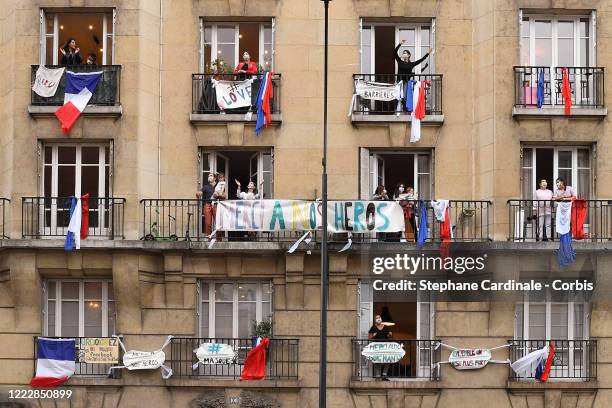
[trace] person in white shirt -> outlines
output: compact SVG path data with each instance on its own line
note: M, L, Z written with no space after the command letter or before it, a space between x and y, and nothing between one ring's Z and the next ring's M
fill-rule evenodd
M215 184L215 189L212 198L215 199L219 200L223 200L227 199L226 183L224 173L219 172L221 173L218 173L218 181L216 185Z
M551 220L552 216L551 201L553 198L553 194L551 190L547 189L547 183L546 179L541 179L539 185L540 188L534 191L533 198L533 209L538 218L538 235L536 239L546 241L550 238L552 241L551 230Z
M556 187L554 191L553 198L554 200L563 201L570 201L578 196L575 191L571 186L566 186L566 181L562 178L557 178L556 183Z
M237 185L237 198L244 200L250 200L259 199L260 195L257 191L255 187L255 183L252 181L249 182L247 186L247 191L242 193L241 188L241 184L236 178L235 181ZM263 185L263 181L261 184Z

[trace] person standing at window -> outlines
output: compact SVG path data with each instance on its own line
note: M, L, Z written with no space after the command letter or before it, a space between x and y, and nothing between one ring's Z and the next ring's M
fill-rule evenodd
M381 200L389 200L389 199L385 186L381 185L379 185L376 189L376 190L372 198L372 200L378 201Z
M533 211L537 217L538 225L538 233L536 240L548 241L549 237L552 241L551 228L551 214L552 216L551 201L553 198L553 192L547 188L547 183L546 179L541 179L539 185L539 189L535 190L533 197Z
M247 192L242 192L241 189L241 183L236 179L235 181L237 185L237 191L236 195L238 199L247 200L251 200L258 199L261 197L260 196L256 189L254 181L250 181L247 186ZM261 184L263 185L263 181Z
M554 200L563 201L570 201L578 196L575 191L571 186L566 186L566 181L562 178L557 178L556 183L556 187L554 191L553 198Z
M96 65L96 62L97 58L95 54L92 53L87 56L86 63L88 65Z
M80 49L76 46L76 42L74 38L68 38L68 39L64 46L59 50L62 54L61 65L65 65L69 66L74 65L80 65L82 62L82 58L79 53Z
M201 190L196 193L196 197L199 199L202 199L203 204L204 226L204 232L208 237L212 232L212 228L213 220L216 216L216 208L212 202L213 196L215 192L216 179L215 175L211 172L208 176L207 180L208 182L203 186Z
M225 177L224 173L220 172L217 176L218 180L217 184L215 186L213 196L212 198L218 200L226 200L227 198L227 194Z
M398 65L398 81L403 80L405 85L410 78L414 75L413 70L416 66L422 63L430 54L432 50L430 47L428 51L423 57L416 61L412 62L411 59L411 54L409 50L404 50L400 59L398 53L399 49L406 41L402 39L401 43L396 46L394 52L394 57Z
M251 75L257 74L258 69L256 62L251 60L250 55L246 50L243 54L243 61L238 64L234 70L234 74L240 75L241 76L247 78Z
M374 320L374 324L368 332L368 339L382 341L387 340L392 338L393 333L389 330L387 326L383 324L382 319L380 315L376 315ZM387 375L390 364L381 364L380 375L383 381L388 381Z

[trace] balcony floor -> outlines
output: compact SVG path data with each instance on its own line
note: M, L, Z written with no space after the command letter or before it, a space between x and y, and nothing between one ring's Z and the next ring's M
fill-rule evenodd
M245 119L245 113L237 114L224 114L214 113L210 114L194 113L190 113L189 119L192 124L199 125L204 125L224 123L244 123L255 124L257 120L257 114L253 113L250 120ZM282 123L282 116L279 112L271 115L271 125L278 125Z
M83 116L113 117L118 117L122 116L122 106L120 105L109 106L95 105L88 105L82 113ZM28 105L28 113L34 117L52 117L60 106L52 105Z
M403 114L398 115L394 114L356 113L351 113L351 120L353 124L358 125L396 123L411 123L411 115ZM441 126L444 121L444 114L439 115L426 115L420 122L425 126Z
M512 116L518 119L530 118L534 119L543 118L559 117L574 118L597 118L602 119L607 116L607 108L586 108L580 107L572 108L571 115L567 116L564 113L564 107L545 107L541 108L533 107L518 107L514 106L512 112Z

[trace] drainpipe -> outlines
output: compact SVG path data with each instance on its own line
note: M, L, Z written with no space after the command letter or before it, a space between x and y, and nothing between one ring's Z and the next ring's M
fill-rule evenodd
M159 111L157 143L157 162L158 166L157 177L158 187L157 198L161 200L161 144L162 122L162 84L163 72L162 68L163 60L163 0L159 0L160 9L159 10L160 17L159 38Z

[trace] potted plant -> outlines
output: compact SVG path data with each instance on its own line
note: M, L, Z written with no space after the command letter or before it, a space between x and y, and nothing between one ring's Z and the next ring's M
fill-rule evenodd
M206 68L211 72L209 73L215 74L215 79L219 79L221 75L227 74L231 74L233 72L231 68L225 62L222 58L217 58L210 63L210 67Z
M253 343L252 346L254 347L258 345L262 338L270 338L272 333L272 323L269 318L259 322L255 320L252 321L252 339Z

